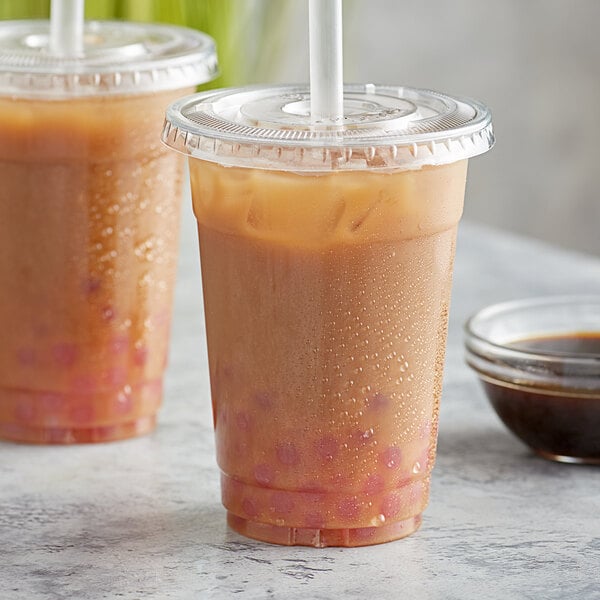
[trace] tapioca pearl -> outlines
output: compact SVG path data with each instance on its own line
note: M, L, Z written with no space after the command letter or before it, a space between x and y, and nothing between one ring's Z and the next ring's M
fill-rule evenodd
M90 296L95 294L101 289L102 285L102 280L97 277L91 276L82 281L81 286L82 291L86 296Z
M80 425L92 425L93 423L95 413L94 409L91 405L87 404L79 404L72 407L69 413L70 418L75 424Z
M34 367L37 363L37 354L35 349L31 347L22 347L17 350L17 361L19 365L26 367Z
M371 474L365 481L362 490L365 494L370 495L376 495L381 493L385 488L385 481L383 477L379 474Z
M251 428L251 418L249 414L245 411L241 411L236 413L235 418L235 422L238 430L245 432L249 431Z
M295 445L291 442L284 442L276 445L276 455L278 459L283 465L290 466L294 466L300 463L300 454L298 450Z
M257 483L263 486L269 486L273 483L274 479L274 470L271 465L266 463L262 463L257 465L254 469L254 477Z
M258 391L253 396L253 401L260 409L266 410L272 408L273 404L273 400L271 394L265 391Z
M134 350L133 361L135 365L141 367L145 366L148 358L148 349L144 346L136 346Z
M244 498L242 501L242 509L247 516L252 518L258 516L259 512L257 505L255 501L249 498Z
M54 360L60 367L69 367L74 365L77 361L79 357L79 352L76 345L68 343L58 343L53 346L51 352Z
M67 400L66 396L60 394L48 393L43 393L39 398L40 406L43 412L48 413L54 414L60 412L64 410L67 404Z
M360 513L362 508L361 503L358 498L354 497L347 497L339 500L337 504L336 511L339 517L343 519L348 520L356 519Z
M49 335L51 328L47 322L33 322L31 325L32 332L37 339L43 338Z
M402 456L402 451L398 447L391 446L380 453L379 458L380 462L388 469L397 469L401 466Z
M329 461L333 460L337 456L340 444L338 440L332 436L325 436L318 439L315 443L315 449L317 454L322 460Z
M378 392L370 396L369 403L369 408L374 411L380 411L384 410L389 407L391 403L389 397L382 393Z
M109 305L105 305L101 310L101 316L102 320L106 322L110 322L114 320L116 316L116 312L113 306Z
M125 384L127 380L128 376L128 370L124 367L112 367L105 372L102 377L103 382L109 385L114 386L121 386Z
M396 517L400 514L404 507L404 502L400 494L396 493L391 493L386 496L382 501L380 508L380 513L383 514L386 519L392 519Z
M269 500L269 507L272 512L277 515L285 516L290 514L294 510L295 504L293 500L289 494L284 492L277 492L272 494Z
M17 403L14 412L16 421L23 423L28 423L32 421L36 414L36 408L34 400L30 397L26 395L21 395L16 399Z

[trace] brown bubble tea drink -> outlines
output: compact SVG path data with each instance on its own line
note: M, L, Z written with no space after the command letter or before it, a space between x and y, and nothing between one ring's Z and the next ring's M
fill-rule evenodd
M430 477L434 462L456 232L462 211L468 157L487 151L493 142L489 112L483 106L424 91L393 87L346 86L344 123L322 127L309 121L306 89L290 87L217 92L183 99L170 107L162 139L189 155L194 210L198 221L213 408L223 499L231 528L250 537L279 544L357 546L386 542L415 532L428 501Z
M183 28L122 23L87 23L82 56L73 59L52 57L48 52L48 22L5 22L0 26L0 235L0 286L4 292L0 307L0 437L18 441L44 443L100 442L140 435L153 429L162 394L162 378L166 364L177 253L182 161L159 145L160 122L166 106L184 91L213 76L216 69L214 45L210 37Z

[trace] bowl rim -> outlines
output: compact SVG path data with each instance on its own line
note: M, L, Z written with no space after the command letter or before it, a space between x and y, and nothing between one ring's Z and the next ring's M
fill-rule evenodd
M541 296L505 301L485 306L474 313L464 323L463 330L466 336L465 343L469 351L479 354L473 346L474 343L485 348L492 354L510 356L517 358L544 361L559 361L563 363L572 363L593 365L600 362L600 353L584 353L548 351L538 350L534 351L512 346L504 343L493 342L486 336L476 332L474 326L484 319L488 321L519 310L530 310L536 307L597 305L599 317L600 317L600 294L573 294L569 295L557 295ZM600 338L600 321L597 332ZM576 329L571 333L579 333ZM547 335L552 335L550 330Z

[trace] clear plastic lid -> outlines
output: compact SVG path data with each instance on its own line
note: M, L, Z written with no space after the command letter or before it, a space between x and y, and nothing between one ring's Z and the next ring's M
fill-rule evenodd
M53 98L143 93L188 87L209 81L217 75L217 61L214 40L207 35L193 30L175 26L115 21L91 21L85 23L83 54L75 58L56 57L49 52L49 21L29 21L0 21L0 94L5 96Z
M486 152L493 146L494 140L490 111L476 101L455 98L432 91L401 87L368 84L344 86L344 118L336 121L314 122L310 116L310 100L308 86L251 87L211 91L182 98L168 108L162 136L163 142L179 151L194 157L226 165L297 171L319 171L373 169L416 169L423 166L450 163Z

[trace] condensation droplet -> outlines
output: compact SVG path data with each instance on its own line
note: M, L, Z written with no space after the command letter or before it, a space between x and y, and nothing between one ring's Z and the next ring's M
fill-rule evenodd
M361 439L366 441L367 440L371 438L374 434L374 429L372 428L370 428L366 430L361 434Z
M375 527L380 526L384 524L386 519L384 514L379 514L371 520L370 524Z

